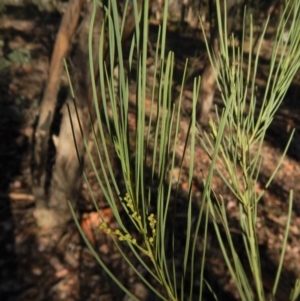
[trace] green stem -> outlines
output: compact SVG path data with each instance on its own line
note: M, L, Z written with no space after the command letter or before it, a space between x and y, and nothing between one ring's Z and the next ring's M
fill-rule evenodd
M254 278L256 291L257 291L259 301L263 301L265 300L264 295L264 293L262 285L261 272L260 268L258 264L257 243L256 237L254 229L255 225L253 223L253 219L251 210L253 209L249 205L245 208L247 208L247 216L248 222L249 236L251 260L252 271Z

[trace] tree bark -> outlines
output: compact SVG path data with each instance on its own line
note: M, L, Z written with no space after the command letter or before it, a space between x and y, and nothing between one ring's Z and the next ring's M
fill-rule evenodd
M57 96L60 86L60 79L63 68L63 60L67 55L72 37L76 29L83 1L81 0L71 0L67 11L62 20L55 44L51 61L48 81L40 107L39 118L35 133L35 142L33 158L33 163L34 167L33 172L33 192L37 199L36 208L46 208L46 195L45 191L46 171L47 154L49 139L50 128L52 123L57 101Z
M49 201L49 196L53 190L53 185L51 184L50 194L46 193L46 185L48 175L46 169L48 158L49 139L50 131L57 102L57 96L60 86L60 80L63 69L63 60L67 55L69 51L71 40L73 36L79 20L80 14L83 4L83 0L71 0L69 3L68 8L62 20L54 47L50 68L48 81L41 104L39 118L35 134L35 139L33 155L32 187L36 202L35 218L40 229L50 228L60 223L60 218L56 218L56 216L51 208ZM63 120L62 124L66 124L65 118L67 117L63 116ZM53 174L53 178L57 180L57 176ZM63 153L62 149L58 150ZM72 145L74 149L74 141ZM64 109L64 115L66 110ZM72 138L72 133L70 132Z
M59 136L53 138L56 150L56 157L52 172L50 184L49 193L46 193L46 165L50 127L52 123L60 81L59 80L62 69L62 60L68 49L71 33L75 28L75 13L77 22L79 13L79 6L77 1L77 10L74 12L74 6L70 7L63 19L56 42L52 58L49 79L40 110L40 117L36 133L36 140L34 154L33 189L36 200L35 218L40 229L39 241L40 251L53 247L66 229L66 225L73 220L68 204L69 200L76 213L81 186L83 159L85 152L82 135L88 136L89 130L89 107L92 101L92 91L88 45L88 38L93 6L92 1L87 1L83 14L83 18L78 31L78 40L71 63L70 72L75 99L69 94L67 100L62 109L62 120L60 126ZM96 12L96 23L93 28L93 63L95 79L99 76L98 61L98 54L99 41L103 17L103 12L99 7ZM132 9L127 15L123 37L124 42L132 33L135 27ZM104 55L107 51L108 45L107 39L104 48ZM73 24L71 31L67 24Z

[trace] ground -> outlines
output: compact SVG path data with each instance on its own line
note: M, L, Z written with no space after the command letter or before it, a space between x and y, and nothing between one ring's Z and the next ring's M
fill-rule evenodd
M30 52L31 57L27 63L15 61L1 73L0 84L1 99L0 104L0 197L1 201L0 218L0 300L122 300L124 295L102 270L82 241L74 225L69 226L63 239L51 254L39 252L35 237L37 230L33 214L35 204L31 189L30 163L34 129L39 105L47 78L52 49L60 18L59 14L35 14L35 18L30 17L30 13L20 20L16 12L8 12L0 25L0 40L5 41L0 50L5 58L16 49L23 48ZM300 106L298 102L300 94L300 77L298 73L271 125L264 143L262 152L263 156L262 169L257 186L258 191L262 190L280 158L292 128L296 129L295 137L272 183L266 191L259 205L257 225L264 276L264 284L267 289L271 287L279 257L287 216L289 192L293 189L294 200L291 227L284 264L284 271L279 288L278 300L282 301L287 300L290 289L296 277L300 277L300 138ZM99 219L92 206L86 187L83 183L81 200L83 216L82 224L87 234L104 259L128 286L144 300L147 293L128 269L110 240L97 229ZM175 51L177 63L176 73L180 74L186 57L192 56L196 74L203 70L203 56L195 58L195 53L203 52L203 42L190 32L180 33L169 33L168 48ZM213 282L213 288L218 287L219 300L237 300L235 289L224 268L221 256L214 246L216 242L212 240L207 259L211 267L207 273L207 278ZM196 159L194 173L194 185L195 199L201 195L203 173L208 170L210 161L199 143L196 150ZM218 178L214 178L213 187L217 194L222 194L227 202L227 210L232 220L232 233L234 233L236 202ZM183 146L191 107L191 83L188 82L184 93L183 112L181 124L180 146ZM270 51L271 38L264 41L257 85L263 90L268 72L267 65ZM112 221L111 211L106 207L96 184L93 189L98 197L102 212L108 221ZM154 47L156 27L151 29L150 44ZM187 187L184 176L181 185L183 198ZM151 79L151 57L149 63L149 82ZM217 94L215 102L222 105ZM147 300L154 300L150 293ZM175 82L175 91L179 84ZM63 92L60 98L65 97Z

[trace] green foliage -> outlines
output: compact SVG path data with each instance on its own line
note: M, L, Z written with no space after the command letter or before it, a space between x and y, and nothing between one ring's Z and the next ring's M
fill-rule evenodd
M196 141L199 137L195 113L201 78L194 78L193 107L189 129L181 156L180 169L175 192L172 187L175 166L180 119L180 113L186 70L183 75L181 92L178 103L173 102L172 87L174 54L165 52L167 15L167 5L165 5L163 22L158 32L154 77L150 108L145 105L147 82L148 0L143 1L142 11L138 10L137 2L133 1L134 16L137 23L129 54L125 61L121 41L125 19L119 24L116 0L111 0L108 7L104 7L101 2L95 0L89 39L91 79L95 78L94 54L92 47L92 29L95 24L95 11L98 6L102 7L106 14L102 24L98 55L99 83L93 81L94 106L97 118L97 130L92 128L95 143L98 153L97 158L93 157L89 149L87 137L83 137L87 153L98 182L118 224L118 229L113 229L105 223L97 206L86 173L84 176L102 221L100 230L111 236L128 265L145 284L162 300L202 300L203 286L208 285L203 276L205 261L208 225L211 219L225 261L242 300L266 300L262 282L261 267L256 230L257 205L264 192L258 195L255 188L261 165L261 148L268 128L300 64L299 50L300 12L299 1L290 1L282 16L274 43L270 64L270 73L262 103L258 109L255 83L263 34L256 55L251 49L246 63L243 58L245 35L239 47L235 47L232 39L230 52L218 1L218 21L221 40L220 54L210 54L211 63L220 71L218 82L225 108L215 121L210 120L211 133L199 138L211 161L210 171L204 181L204 188L197 218L193 221L192 187ZM239 207L239 224L252 276L247 276L236 250L229 227L225 201L222 197L215 194L212 188L214 174L219 175L235 197ZM172 226L176 221L171 207L178 202L179 179L182 172L184 159L189 154L187 209L185 226L186 238L182 252L182 270L178 270L175 233ZM125 63L136 76L134 127L130 122L129 76L125 70ZM126 294L137 300L107 267L90 244L76 221L83 238L99 263ZM114 157L108 150L107 137L108 133L120 163L124 184L117 180L111 163ZM288 235L292 205L292 191L281 258L272 292L275 297ZM154 281L141 274L136 265L127 255L128 248ZM109 37L109 64L105 63L104 54L105 40ZM117 90L113 78L116 56L118 60L118 76ZM300 289L298 280L289 300L296 300ZM204 240L203 251L200 255L196 247L200 235ZM287 19L291 22L288 40L283 40ZM102 108L98 105L97 88L98 83L100 88ZM120 208L127 213L130 223L121 217ZM252 19L250 21L250 48L253 42ZM171 237L171 251L166 249L167 236ZM276 173L276 169L267 184L266 189ZM219 56L219 64L215 63L215 56ZM238 176L237 170L242 170L242 177ZM195 267L200 260L200 270ZM249 68L243 69L245 62ZM150 159L151 165L146 165Z
M4 13L6 8L4 3L1 2L0 5L0 15Z
M21 48L19 48L14 50L8 54L8 58L11 63L23 63L27 64L30 62L31 56L29 51L25 49Z
M27 64L30 62L31 56L29 51L23 48L17 48L19 49L15 49L8 54L6 59L2 52L0 54L0 71L3 70L4 70L10 66L14 63L23 63ZM0 40L0 47L2 48L4 45L4 41L2 40Z
M213 160L205 187L203 198L208 203L213 219L215 228L222 251L228 267L240 294L241 300L265 300L261 271L261 267L256 230L257 206L264 192L257 194L255 187L260 170L262 157L261 148L268 128L290 85L293 78L300 67L299 41L300 24L299 20L300 14L300 3L296 2L289 2L283 14L277 30L277 34L274 43L270 63L269 76L262 103L258 106L255 83L261 47L265 31L263 31L256 55L251 48L253 41L253 29L250 27L250 52L246 63L248 67L245 73L242 67L244 63L243 59L245 35L242 41L241 48L232 47L231 53L228 52L227 39L223 39L221 34L221 48L220 57L221 61L220 74L218 82L225 108L215 124L211 119L210 124L212 131L211 137L207 135L202 141L207 152ZM215 200L211 200L211 181L214 171L218 174L236 198L239 205L239 215L240 227L247 256L253 277L255 290L253 291L245 274L244 268L237 255L228 224L223 197L218 197L214 194ZM290 194L288 217L281 257L271 295L275 296L283 262L292 210L292 190ZM283 39L287 20L291 22L288 41ZM282 159L268 181L265 188L269 186L281 163ZM225 231L229 250L225 248L224 239L221 235L221 230ZM292 135L282 156L283 158L292 139ZM221 164L222 170L215 164L218 160ZM242 170L242 178L238 175L237 170ZM221 15L217 23L221 24ZM256 118L255 112L260 112ZM295 300L296 296L290 299Z

